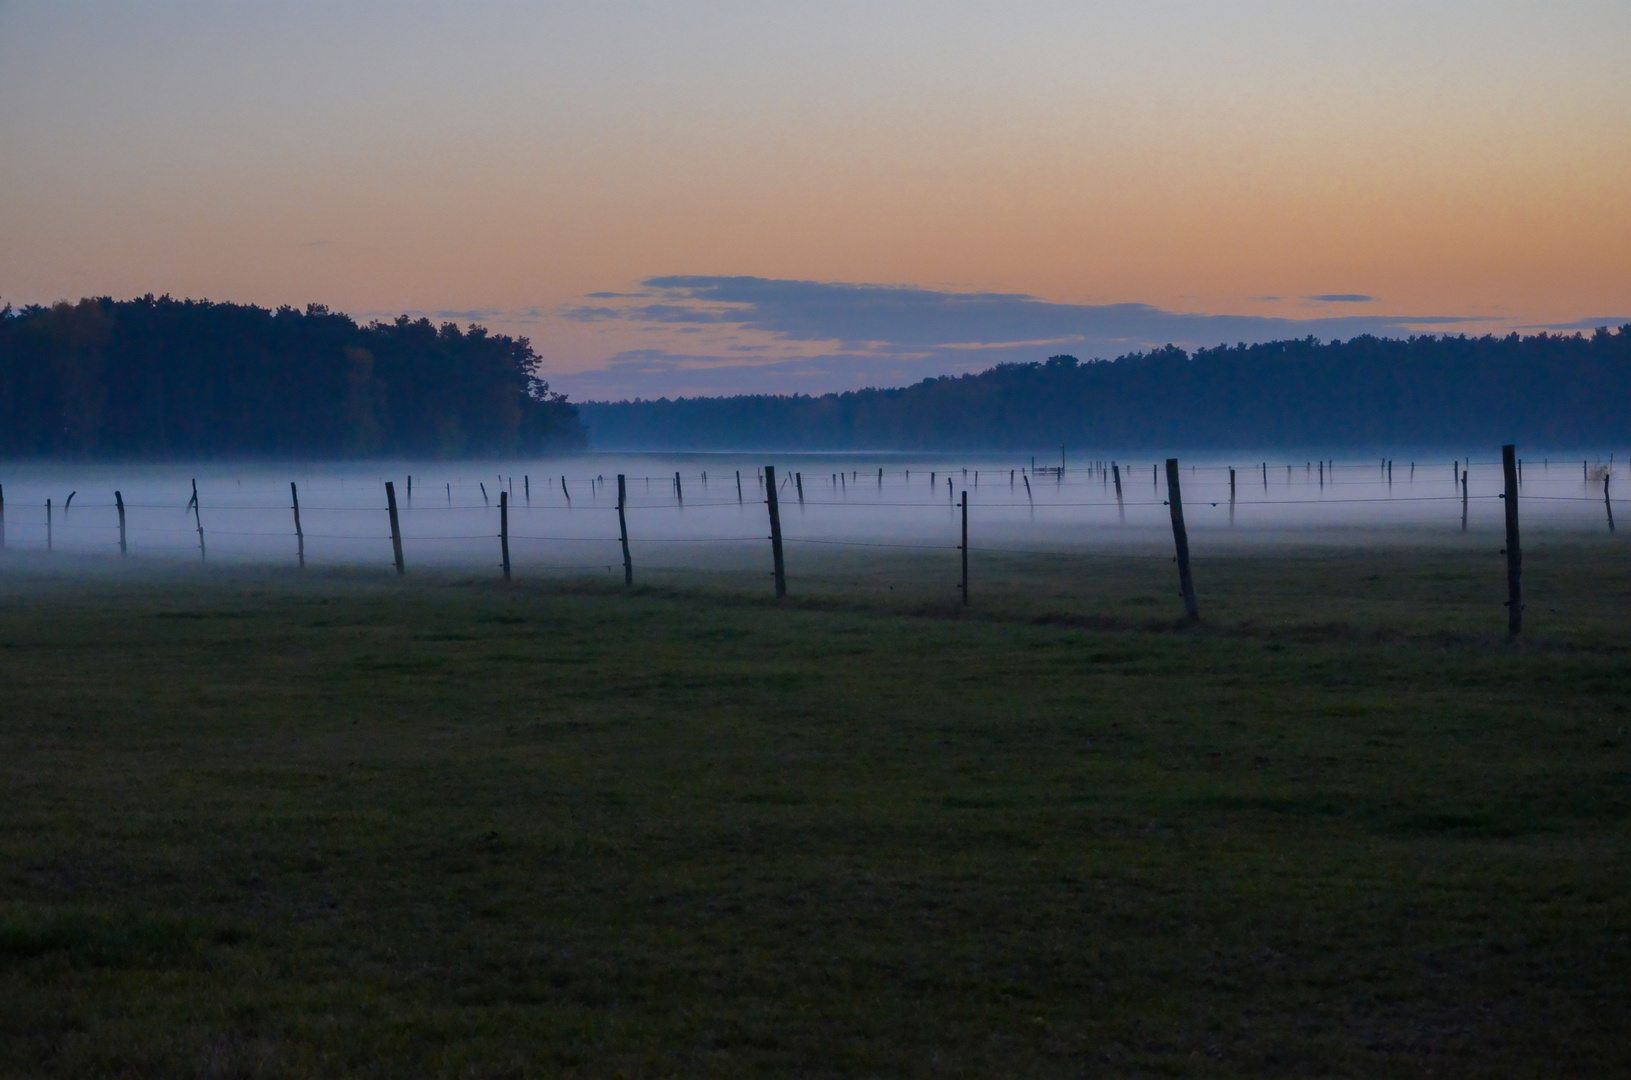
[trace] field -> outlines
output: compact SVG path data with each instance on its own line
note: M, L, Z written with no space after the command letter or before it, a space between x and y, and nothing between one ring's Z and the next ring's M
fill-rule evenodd
M1631 551L1610 539L1553 537L1527 549L1527 635L1506 644L1502 561L1489 543L1376 550L1294 549L1196 559L1203 623L1179 626L1175 574L1165 559L981 559L969 608L955 602L953 562L912 556L795 562L789 601L769 600L769 576L646 575L632 592L601 578L495 581L491 575L171 569L10 555L0 574L0 1075L529 1077L533 1076L1624 1075L1631 1073L1631 621Z

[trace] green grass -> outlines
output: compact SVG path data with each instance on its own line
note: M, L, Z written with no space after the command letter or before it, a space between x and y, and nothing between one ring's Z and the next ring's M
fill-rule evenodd
M46 560L0 562L0 1075L128 1076L1219 1075L1610 1075L1631 1072L1631 827L1631 563L1618 545L1558 542L1529 552L1529 637L1505 644L1499 555L1477 548L1198 559L1203 625L1180 629L1170 562L982 559L971 611L953 604L949 560L796 561L791 602L769 602L765 574L727 584L678 573L628 593L595 580L498 582L436 574L62 571Z

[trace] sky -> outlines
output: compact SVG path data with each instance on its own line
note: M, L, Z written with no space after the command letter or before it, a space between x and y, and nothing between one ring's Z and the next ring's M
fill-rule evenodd
M1631 322L1631 4L1616 2L1225 2L628 2L19 2L0 0L0 300L14 305L152 293L269 305L322 303L365 321L410 312L529 337L552 384L578 400L748 392L809 393L903 383L1061 353L1106 358L1171 342L1188 347L1311 335L1520 332Z

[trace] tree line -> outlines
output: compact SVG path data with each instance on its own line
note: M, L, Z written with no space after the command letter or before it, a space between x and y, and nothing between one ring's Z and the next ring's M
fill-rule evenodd
M1041 362L1004 364L977 374L934 378L900 389L870 389L818 396L755 395L586 403L580 407L597 449L899 449L904 450L1035 449L1060 445L1130 449L1336 448L1373 446L1464 447L1512 441L1551 447L1622 445L1631 434L1631 325L1586 335L1363 337L1327 343L1311 338L1186 351L1173 346L1085 363L1065 354Z
M450 457L578 448L586 443L576 407L536 375L539 358L527 340L406 317L363 325L322 305L276 308L148 296L126 302L97 297L73 303L0 308L0 455L92 457L357 456L404 454Z

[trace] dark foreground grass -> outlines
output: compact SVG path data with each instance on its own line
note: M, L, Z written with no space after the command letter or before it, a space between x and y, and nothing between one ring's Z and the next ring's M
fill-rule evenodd
M1265 560L1213 560L1207 582L1227 614L1179 631L1144 596L1172 605L1170 581L1119 576L1108 615L1062 584L989 575L972 618L931 597L866 598L838 587L784 607L722 590L645 589L364 574L76 575L0 563L0 1074L121 1076L1220 1075L1624 1075L1631 1071L1631 777L1626 562L1613 548L1554 551L1554 591L1535 602L1538 642L1505 646L1498 597L1457 578L1460 553L1343 557L1340 589L1327 561L1302 573Z

